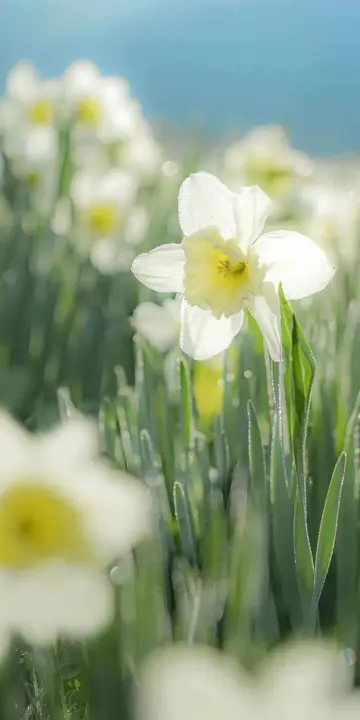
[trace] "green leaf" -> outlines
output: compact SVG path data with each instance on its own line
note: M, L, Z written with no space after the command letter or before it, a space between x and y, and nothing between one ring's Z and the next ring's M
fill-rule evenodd
M294 520L294 543L295 559L300 595L304 617L308 619L312 599L314 583L314 565L312 553L304 511L299 489L297 488L295 503Z
M337 613L338 636L346 646L353 647L356 642L358 621L357 616L357 602L356 598L358 551L357 529L358 519L358 501L357 481L358 477L357 456L359 452L358 443L358 428L360 416L360 393L359 393L352 413L347 425L345 440L345 449L347 456L347 460L340 507L335 551L336 555L336 579Z
M292 443L296 469L301 497L306 518L306 442L311 395L315 373L315 357L299 323L287 302L280 285L279 291L281 304L283 343L291 368L291 377L287 374L285 378L285 385L288 414L290 420Z
M323 510L318 537L315 561L315 572L312 605L312 610L313 616L316 611L324 584L329 568L335 544L338 522L339 512L342 490L346 467L346 454L342 452L334 468Z
M302 616L297 575L295 563L293 529L296 486L295 478L290 478L290 483L287 476L282 439L282 411L280 387L278 381L278 386L276 403L277 407L274 419L270 461L271 529L272 559L272 579L274 594L280 626L284 626L285 633L288 616L294 629L302 624Z
M178 523L178 527L181 545L185 556L190 562L195 564L197 555L196 548L194 528L190 505L188 495L185 489L179 482L175 482L174 487L174 505L176 518Z
M312 351L298 322L294 314L292 329L292 357L295 412L293 416L294 424L292 429L293 445L296 467L297 471L302 502L306 512L306 440L311 394L315 373L315 359Z
M193 406L191 388L190 376L188 364L182 356L179 361L180 373L181 400L182 414L183 433L185 445L188 451L193 450L194 446L194 429Z
M252 402L250 399L247 404L248 416L248 437L249 459L252 496L255 506L265 512L266 506L266 478L264 454L259 426L255 410Z

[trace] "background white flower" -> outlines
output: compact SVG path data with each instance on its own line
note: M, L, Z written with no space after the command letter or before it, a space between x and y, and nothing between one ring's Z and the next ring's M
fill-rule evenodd
M125 240L128 217L133 212L133 203L137 190L137 181L131 174L121 168L113 168L103 173L100 169L93 168L92 171L82 170L75 174L70 190L75 212L75 224L73 236L73 242L80 253L89 253L93 263L100 271L111 274L121 269L128 269L134 257L134 252Z
M323 247L335 258L340 258L344 265L348 266L358 258L358 234L360 214L357 193L348 187L333 183L328 185L322 184L312 184L302 189L300 200L304 203L303 224L307 231L315 236Z
M161 305L148 301L140 303L135 309L131 319L132 324L136 331L152 344L155 348L161 352L167 352L177 345L179 340L180 326L180 306L181 302L179 298L176 299L167 299Z
M232 192L215 177L202 171L190 176L181 186L179 194L179 218L184 237L182 243L164 245L137 257L132 266L133 273L145 286L159 292L182 292L180 347L190 356L199 360L207 359L226 349L242 326L244 308L251 313L259 326L272 359L278 362L281 358L280 305L277 290L281 282L288 300L306 297L325 288L335 272L323 251L309 238L296 232L280 230L261 235L271 204L270 199L257 187L246 187L238 194Z
M312 174L313 166L309 157L302 153L292 148L282 127L277 125L270 125L256 128L248 133L240 140L230 145L227 149L224 156L224 175L233 189L238 189L243 185L259 184L266 192L275 197L281 196L291 190L294 182L297 178L307 178Z

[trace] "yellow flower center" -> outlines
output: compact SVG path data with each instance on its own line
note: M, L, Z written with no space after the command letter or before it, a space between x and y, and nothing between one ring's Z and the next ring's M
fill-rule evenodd
M88 217L89 223L93 231L94 232L99 235L104 235L108 236L113 234L117 225L118 215L116 207L110 203L100 203L92 205L88 212Z
M51 559L61 559L74 562L90 560L91 553L83 535L80 516L77 508L55 491L50 488L42 486L34 481L15 484L8 488L0 497L0 566L17 569L31 567L43 561Z
M264 157L254 157L249 159L245 166L246 182L251 185L259 184L266 193L272 195L277 195L285 190L292 176L291 169L286 165L273 159Z
M30 122L35 125L47 125L51 124L53 115L52 103L48 100L44 99L31 104L28 109L28 114Z
M185 270L185 297L188 303L211 311L216 318L228 317L241 309L242 303L249 290L251 275L251 259L243 255L235 241L226 241L221 238L217 230L212 228L206 228L205 230L183 239L183 245L186 257Z
M87 96L78 101L76 111L76 116L78 121L85 124L90 126L95 127L100 123L101 119L102 112L100 103L97 99L90 96Z

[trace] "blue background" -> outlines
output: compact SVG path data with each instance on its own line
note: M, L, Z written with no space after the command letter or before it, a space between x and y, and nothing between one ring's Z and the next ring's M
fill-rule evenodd
M104 73L120 73L127 77L149 116L180 125L199 124L211 135L220 136L237 128L243 130L256 124L280 122L286 126L295 145L318 155L360 150L360 0L2 0L0 11L0 84L3 88L7 71L18 59L28 59L34 62L38 70L48 77L61 73L72 60L86 57L96 62Z

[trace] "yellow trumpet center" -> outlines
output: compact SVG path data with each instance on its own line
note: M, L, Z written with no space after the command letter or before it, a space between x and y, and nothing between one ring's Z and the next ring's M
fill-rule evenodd
M117 225L118 215L117 211L114 205L110 203L96 203L88 210L88 220L93 232L99 235L112 235Z
M90 96L87 96L78 101L76 111L76 116L78 121L85 124L90 126L95 127L100 123L102 114L100 102L97 99Z
M54 490L34 482L17 483L7 489L0 497L0 565L10 568L19 569L33 566L41 562L51 559L61 559L69 561L85 561L90 559L91 552L84 538L78 509Z
M28 108L28 116L31 123L35 125L47 125L51 124L53 115L53 110L51 102L45 99L32 103Z
M189 304L210 310L216 318L227 317L241 310L242 302L248 291L251 277L250 266L250 260L242 254L234 241L224 241L215 229L209 228L184 239L183 244L186 258L185 269L185 297Z

